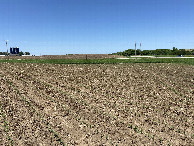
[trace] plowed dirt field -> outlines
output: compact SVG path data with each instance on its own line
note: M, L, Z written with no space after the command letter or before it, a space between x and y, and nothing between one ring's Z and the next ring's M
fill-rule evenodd
M70 65L38 64L0 63L0 145L89 145L93 146L98 145L120 145L118 146L137 145L194 145L194 103L194 66L175 64L145 64L89 65Z

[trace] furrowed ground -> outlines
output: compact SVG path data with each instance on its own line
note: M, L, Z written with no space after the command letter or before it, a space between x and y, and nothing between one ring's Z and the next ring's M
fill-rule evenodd
M175 64L130 64L104 65L100 64L92 65L87 64L77 65L37 64L1 63L0 78L0 144L5 145L68 145L130 145L134 144L139 145L194 145L194 128L193 123L194 113L193 115L194 108L193 104L194 98L194 78L193 74L194 70L194 66Z

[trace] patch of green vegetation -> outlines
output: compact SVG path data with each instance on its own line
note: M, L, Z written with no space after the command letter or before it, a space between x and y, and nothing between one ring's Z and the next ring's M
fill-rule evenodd
M147 55L149 56L162 57L177 57L178 55ZM185 57L194 57L194 55L182 55ZM146 56L145 54L144 56ZM179 56L179 57L180 57L181 56Z
M152 56L159 57L177 57L177 55L154 55ZM186 57L185 54L184 56Z
M0 62L17 63L41 63L58 64L111 64L128 63L178 63L185 64L194 65L194 58L146 58L128 59L116 59L112 58L110 59L23 59L19 60L15 59L5 60L0 60Z

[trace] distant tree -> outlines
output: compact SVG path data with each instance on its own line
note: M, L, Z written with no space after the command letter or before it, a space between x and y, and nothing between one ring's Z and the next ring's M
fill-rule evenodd
M0 55L7 55L7 52L0 52Z
M185 55L186 54L185 51L186 53L185 49L179 49L179 55Z
M172 54L173 55L178 55L179 54L179 50L177 48L173 47Z
M116 54L118 55L122 55L123 52L117 52Z
M129 50L125 50L122 55L127 56L133 55L133 50L131 49L127 49Z
M139 49L136 50L137 55L194 55L194 50L189 51L191 50L186 51L185 49L178 49L175 47L174 46L172 50L170 49L164 49L148 50L144 50L142 51ZM136 55L135 54L135 50L133 49L129 49L122 52L118 52L113 54L121 55L126 56Z
M19 51L19 56L21 56L25 54L21 51L20 53Z
M136 52L137 55L141 55L141 50L139 49L137 49Z
M192 51L186 51L185 49L185 55L192 55Z
M129 50L125 50L123 55L126 56L136 55L135 54L135 50L133 49L127 49ZM137 49L136 52L137 55L141 55L141 50L139 49Z
M142 55L150 55L150 50L143 50L142 53Z
M171 53L172 53L170 49L156 49L155 52L156 55L171 55Z
M30 53L28 52L23 53L26 55L30 55Z

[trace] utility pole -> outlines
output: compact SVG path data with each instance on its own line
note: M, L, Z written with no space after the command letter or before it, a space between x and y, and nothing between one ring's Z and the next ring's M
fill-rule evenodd
M136 55L136 41L135 43L135 57Z
M140 44L140 51L141 49L141 42Z
M7 48L7 44L8 40L5 40L6 44L7 56L8 61L9 60L8 49Z

